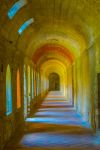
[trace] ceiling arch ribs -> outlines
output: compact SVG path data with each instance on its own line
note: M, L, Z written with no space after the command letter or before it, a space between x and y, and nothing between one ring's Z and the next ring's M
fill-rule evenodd
M12 4L12 1L8 1L6 2L2 0L0 2L2 5L0 11L3 15L0 19L0 32L4 35L6 39L9 39L9 41L16 41L18 37L18 30L21 25L28 19L33 17L35 20L34 25L30 26L23 34L18 41L20 43L18 47L20 48L18 49L24 49L25 54L31 56L37 48L44 44L43 42L45 41L45 44L52 41L53 39L49 39L51 33L50 32L54 33L57 35L55 39L58 40L58 43L63 45L70 49L71 50L73 54L74 45L78 42L79 46L80 47L77 47L74 53L76 55L80 48L81 49L85 50L86 49L93 44L98 37L99 37L100 33L99 26L100 28L100 16L99 14L100 10L99 5L100 7L100 1L98 0L76 0L78 1L70 0L62 0L64 1L58 0L39 0L39 3L37 0L31 1L27 0L28 2L27 4L18 11L12 20L12 21L8 19L7 14L8 11L14 3L18 2L18 0L15 0ZM69 43L70 42L74 40L73 44L73 48L70 48L64 43L68 43L68 41L63 42L59 43L63 39L67 37L68 38L69 35ZM59 33L60 33L63 32L66 36L63 38L59 38ZM27 35L30 37L27 45L26 45L25 41L27 40ZM76 32L76 34L72 34L70 31L68 35L68 31L68 30L73 32L74 29ZM36 43L35 44L35 39L40 42ZM42 41L43 36L47 36ZM75 38L76 35L77 34L79 38ZM52 22L54 17L54 25ZM69 30L68 26L71 26L70 30ZM83 37L83 41L85 42L82 42L82 38L79 36ZM47 30L48 27L50 31ZM62 27L62 26L66 28L62 28ZM24 46L24 42L25 44L26 46ZM70 45L72 45L71 42ZM45 35L44 33L45 30Z
M64 62L69 61L67 62L72 63L74 59L74 57L70 52L69 50L62 46L57 44L58 45L52 44L47 44L41 47L37 50L36 51L33 56L33 60L35 63L36 65L38 63L42 56L43 59L43 56L45 60L47 56L48 58L53 57L56 59L58 57L56 56L61 57L62 61L67 60Z

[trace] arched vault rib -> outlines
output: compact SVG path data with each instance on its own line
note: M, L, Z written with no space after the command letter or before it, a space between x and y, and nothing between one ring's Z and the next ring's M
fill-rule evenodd
M17 33L18 29L23 23L25 21L31 17L35 18L35 20L34 25L31 26L32 31L35 30L35 35L34 32L29 33L31 37L29 41L25 45L25 41L27 41L27 34L26 34L29 30L27 29L24 33L23 40L21 36L20 40L19 49L25 51L23 52L27 55L33 56L32 55L36 49L45 44L52 41L53 40L58 40L58 44L60 44L71 50L70 51L76 56L78 56L82 50L86 50L87 44L85 45L84 39L90 43L90 45L93 41L100 33L99 26L100 28L100 19L99 10L100 2L99 0L95 1L96 0L81 0L77 1L77 2L73 0L66 0L61 2L61 9L59 9L60 4L57 0L55 4L56 6L56 12L54 18L53 17L53 0L52 2L48 0L45 2L46 1L41 2L35 1L28 1L27 5L24 6L14 17L12 21L11 20L9 21L7 17L7 12L16 1L14 2L10 1L4 2L6 1L1 0L0 7L0 14L2 14L0 18L0 30L4 36L8 39L8 38L11 40L16 41L17 37ZM65 33L63 37L63 34L60 33ZM54 23L53 21L52 19L54 19ZM74 30L76 31L74 34ZM62 39L66 39L65 41Z
M36 35L34 39L34 35L33 34L33 38L31 38L30 43L31 44L27 45L27 49L26 52L27 54L31 54L31 55L35 53L35 51L44 45L46 45L48 43L52 44L61 45L67 49L71 50L69 51L75 56L73 57L78 57L82 51L84 51L86 48L86 42L82 35L78 34L78 32L77 32L72 28L68 26L67 25L65 29L65 27L61 27L61 25L58 29L58 27L54 27L54 30L52 27L44 25L39 32L40 33L35 34Z
M47 44L43 46L37 50L36 51L33 56L33 60L35 64L37 64L41 58L41 57L45 59L45 57L51 58L48 56L54 57L56 60L57 56L58 54L60 59L60 57L61 57L65 58L61 61L65 61L63 60L67 59L65 60L71 63L74 61L74 57L70 52L69 50L64 47L60 45L51 44Z
M67 71L67 66L62 62L58 60L52 59L51 60L45 61L45 62L41 64L40 70L44 71L45 72L51 68L53 71L58 70L58 74L62 74L62 73ZM59 71L59 67L61 71L60 73ZM57 68L57 66L58 66L58 67ZM48 72L47 73L48 75Z

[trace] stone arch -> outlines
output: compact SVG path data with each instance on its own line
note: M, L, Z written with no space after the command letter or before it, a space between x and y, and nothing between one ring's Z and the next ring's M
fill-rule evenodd
M11 74L10 65L7 66L6 75L6 115L10 115L12 112L12 87L11 78Z
M49 74L49 91L59 91L60 89L60 77L57 73L53 72Z

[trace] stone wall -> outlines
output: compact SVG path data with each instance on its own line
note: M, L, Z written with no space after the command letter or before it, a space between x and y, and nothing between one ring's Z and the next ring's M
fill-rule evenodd
M2 149L10 138L14 135L16 131L19 131L23 129L24 124L25 120L24 115L24 65L28 66L29 65L33 70L33 68L35 69L34 65L31 61L27 59L27 62L26 59L25 60L24 55L18 54L15 55L13 52L13 48L10 47L10 45L6 45L9 47L2 47L2 45L0 45L0 149ZM11 73L12 94L12 107L13 109L11 114L9 115L6 114L6 73L8 64L9 64ZM31 111L33 113L32 109L35 108L36 104L39 103L42 98L45 95L47 91L43 91L42 97L41 96L41 91L34 96L34 98L32 98L32 79L30 76L30 93L29 93L31 98L30 101L30 108L28 113L27 116L30 115ZM17 71L19 68L20 76L20 84L21 102L21 107L19 108L17 108ZM6 48L5 51L5 53L3 53L3 49ZM26 96L28 102L28 95L29 97L28 93ZM25 85L28 86L28 85L29 84ZM37 101L38 98L38 103ZM28 82L27 80L26 82ZM40 88L39 90L41 90ZM28 78L27 79L28 81Z

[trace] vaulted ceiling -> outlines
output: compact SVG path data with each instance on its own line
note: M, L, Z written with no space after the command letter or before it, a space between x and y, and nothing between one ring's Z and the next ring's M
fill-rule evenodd
M44 54L43 49L44 45L54 45L54 47L58 45L65 47L61 49L62 53L57 53L57 47L55 52L54 53L54 55L56 59L56 54L62 57L65 57L65 53L71 55L71 59L76 57L80 55L81 52L87 49L92 45L99 36L100 34L100 0L26 0L27 2L16 14L13 18L14 19L9 19L8 14L8 12L10 9L18 0L0 0L0 40L1 38L0 42L4 43L4 41L7 41L13 48L14 46L13 51L21 52L25 55L29 56L32 60L36 55L36 51L40 50L41 48L41 56L48 56L52 58L51 52L46 53L46 49ZM28 26L24 31L22 34L18 34L18 32L19 28L23 25L25 21L30 20L28 19L33 18L33 23ZM49 50L50 52L50 47Z

